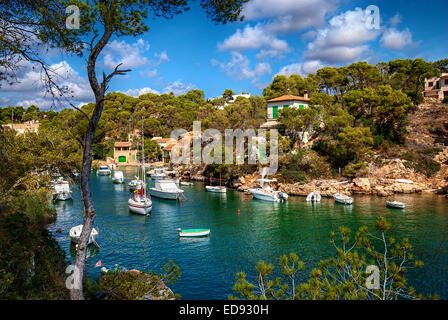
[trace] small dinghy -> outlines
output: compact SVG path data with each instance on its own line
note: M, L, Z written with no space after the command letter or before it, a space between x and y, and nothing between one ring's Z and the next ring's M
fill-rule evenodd
M321 195L317 192L312 192L307 196L306 201L309 202L320 202L321 200Z
M180 185L189 186L193 186L193 183L191 182L180 182Z
M226 187L222 186L207 186L205 187L208 192L221 193L226 193L227 190Z
M179 232L179 237L201 237L208 236L210 233L210 229L189 229L183 230L179 228L179 229L176 230Z
M406 205L406 204L402 202L392 201L386 201L386 206L391 208L404 209Z
M350 205L353 203L353 198L352 198L348 196L337 193L334 196L334 200L339 203Z
M83 225L77 225L79 226L72 227L69 232L69 235L71 239L71 241L77 244L80 238L83 227ZM98 235L100 233L94 228L93 227L89 238L88 244L90 244L95 241L94 237Z

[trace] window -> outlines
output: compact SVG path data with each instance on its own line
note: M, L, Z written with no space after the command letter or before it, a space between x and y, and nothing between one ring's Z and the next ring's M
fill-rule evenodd
M429 82L428 85L430 87L434 86L433 85L433 82Z
M299 109L303 109L304 107L304 105L299 105Z
M289 105L283 105L284 110L285 109L289 107Z

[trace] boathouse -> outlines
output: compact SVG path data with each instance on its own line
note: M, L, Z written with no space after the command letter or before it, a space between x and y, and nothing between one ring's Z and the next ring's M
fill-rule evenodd
M131 142L127 141L125 142L115 142L114 147L114 159L115 163L122 164L136 164L137 162L137 150L131 150L131 146L132 146Z

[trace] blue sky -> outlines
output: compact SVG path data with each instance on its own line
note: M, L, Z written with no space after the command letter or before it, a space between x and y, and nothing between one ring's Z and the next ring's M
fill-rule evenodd
M217 25L206 18L204 11L196 4L191 10L170 20L160 19L148 19L149 31L141 36L112 39L98 61L98 69L108 71L120 62L133 70L127 76L114 78L109 90L124 92L134 96L147 92L182 94L191 89L197 88L203 90L207 98L219 96L227 87L237 92L262 93L262 89L267 86L275 75L297 73L305 76L321 67L346 65L356 61L367 61L372 64L399 58L403 59L420 57L431 62L448 57L446 13L448 9L448 1L435 1L431 2L406 0L383 1L321 0L252 0L242 9L246 19L242 22ZM47 61L66 77L61 81L71 87L75 94L72 102L76 105L91 101L91 95L85 70L85 60L78 58L54 53L47 56ZM34 103L44 108L49 106L49 99L43 95L36 72L25 68L20 84L10 87L3 86L0 90L0 102L2 106L19 104L26 106ZM380 8L380 29L368 28L366 21L369 16L364 10L371 4Z

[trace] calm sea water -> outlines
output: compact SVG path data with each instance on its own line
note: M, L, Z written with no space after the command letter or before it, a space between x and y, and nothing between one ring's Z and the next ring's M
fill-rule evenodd
M310 271L322 260L334 255L335 251L329 243L329 233L343 225L355 231L362 225L367 225L372 231L377 216L385 216L392 224L391 235L398 239L408 237L415 248L415 256L424 261L425 266L409 274L410 283L423 293L437 293L448 300L448 200L440 196L428 195L402 195L395 198L408 204L404 211L385 208L385 199L374 197L356 197L352 207L335 204L333 200L324 198L320 204L309 205L300 197L290 197L287 203L273 203L250 199L241 193L231 190L224 195L205 192L204 184L198 182L193 186L181 186L185 191L185 199L182 204L172 200L164 200L153 197L153 208L150 218L128 212L127 201L130 195L127 185L114 185L109 177L91 175L96 215L95 226L99 231L98 242L102 248L92 247L86 266L89 276L97 276L101 271L93 266L100 260L105 267L112 268L116 265L129 269L152 270L158 271L171 259L177 264L182 272L181 279L171 287L185 299L226 299L232 292L237 272L243 271L253 280L255 266L260 259L276 265L281 255L296 252L305 263L305 268L301 274L301 281L308 280ZM78 186L73 186L73 201L60 202L56 204L58 219L49 229L67 254L68 260L74 261L74 249L67 234L71 227L82 223L82 206ZM179 238L176 228L211 228L211 236L206 238L188 239ZM129 181L136 173L136 168L121 168ZM55 232L61 227L62 233Z

